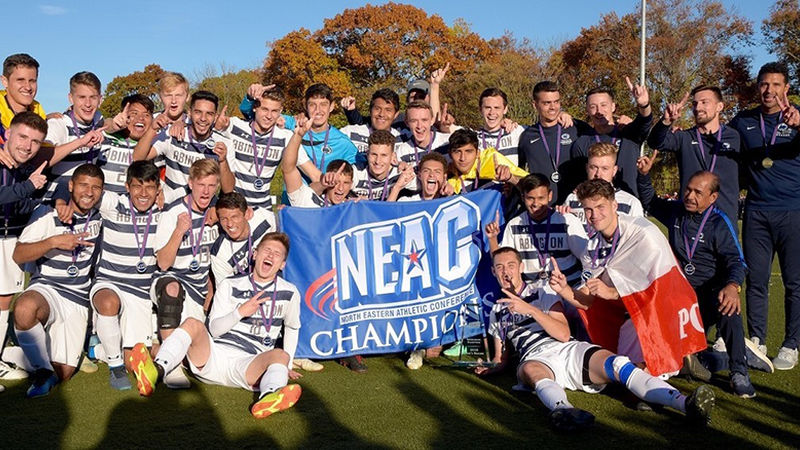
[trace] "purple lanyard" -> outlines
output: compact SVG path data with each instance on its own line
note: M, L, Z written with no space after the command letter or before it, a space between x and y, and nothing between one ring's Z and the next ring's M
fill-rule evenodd
M617 134L617 126L615 125L610 135L612 139L611 143L615 146L618 140L616 136ZM599 134L595 134L595 139L597 143L601 142L600 136Z
M262 159L259 159L257 146L255 132L253 123L251 122L250 126L251 132L251 136L253 151L253 159L254 157L253 166L256 171L256 175L259 179L266 164L267 159L271 146L272 141L274 136L275 126L272 127L272 130L269 136L266 148ZM313 153L313 147L312 150Z
M208 215L209 208L206 208L203 214L202 219L202 224L199 231L198 238L196 244L194 238L193 227L189 230L190 238L190 242L193 258L196 260L203 237L203 233L205 226L207 213ZM192 196L190 193L188 197L188 201L186 204L189 214L190 221L193 223L192 215L193 213L191 205L192 203Z
M770 147L774 145L777 137L778 127L782 120L783 115L781 110L775 126L773 130L771 138L767 146L766 129L764 119L762 114L759 112L760 126L761 133L765 148L765 154L768 155L769 153Z
M508 332L508 328L513 327L514 323L512 319L512 315L506 308L506 312L501 317L499 321L500 329L500 337L504 348L506 339ZM523 285L520 289L516 294L524 301L525 299L521 296L525 289L525 285L523 281Z
M683 239L688 260L690 263L695 253L696 249L699 242L702 231L710 215L714 208L713 204L709 206L704 214L697 232L695 235L691 248L689 244L687 234L686 232L688 228L685 219L681 230Z
M310 129L308 132L308 136L310 144L313 161L314 163L320 170L325 171L325 150L329 137L331 127L329 124L322 145L321 152L322 154L319 166L317 163L316 153L314 149L315 144L313 138L313 133ZM274 132L274 126L273 129Z
M265 334L269 334L273 322L275 307L277 292L277 275L273 280L273 285L274 285L270 308L270 313L268 321L265 313L263 309L263 303L259 305L259 311L262 318L262 321L265 327ZM256 295L259 291L257 286L251 273L249 277L253 288L253 295Z
M247 242L248 246L247 257L247 263L248 271L242 270L240 264L241 260L237 260L235 256L236 252L233 253L232 258L234 263L234 267L237 274L244 274L248 272L250 267L250 261L252 261L252 237L251 233L248 233L248 237ZM233 243L231 243L231 247L233 247Z
M618 225L614 232L612 240L612 244L611 249L609 253L604 259L602 266L605 267L610 259L612 258L615 253L617 249L617 245L620 237L620 231ZM595 233L599 236L598 243L592 255L591 264L591 268L595 269L600 266L598 261L601 244L601 240L605 240L601 233L598 231Z
M425 154L426 154L430 153L436 136L436 131L432 130L430 141L427 147L426 146ZM414 153L416 165L419 165L418 149L419 147L415 139L414 141Z
M7 236L8 234L8 226L11 215L11 211L12 203L7 203L3 205L4 227L4 235ZM8 186L9 171L6 167L2 167L3 174L2 179L3 186ZM13 178L12 183L13 185Z
M381 195L381 201L385 201L388 191L388 185L391 172L391 168L387 174L383 183L383 187ZM368 175L367 181L368 189L368 199L372 200L372 191L373 187L372 178Z
M720 127L717 133L717 141L714 146L714 152L712 156L712 160L710 169L703 167L713 173L717 159L717 155L719 151L720 147L722 143L721 139L722 139L723 126ZM705 148L702 140L702 136L698 128L696 128L696 134L701 155L703 160L703 164L705 167L706 163Z
M135 209L130 198L129 199L129 204L133 225L134 233L137 245L139 260L142 261L144 257L153 214L154 207L151 207L147 217L146 223L140 245L137 221ZM191 220L191 213L190 218Z
M72 266L76 265L77 259L78 254L83 250L83 246L78 246L72 250ZM86 221L82 230L81 233L82 234L87 232L92 213L92 210L90 209L86 216ZM71 233L75 234L74 224L72 223L67 224L67 225Z
M529 215L528 219L528 223L530 228L530 232L533 237L534 245L537 251L537 258L540 264L541 270L545 270L547 264L547 260L545 255L549 255L549 241L551 220L553 213L551 210L548 214L546 224L545 241L544 250L540 249L538 241L536 234L533 230L534 226Z
M504 131L501 127L498 132L495 148L498 151L501 143L501 139L504 135ZM487 149L486 139L487 131L482 131L481 135L482 137L482 145L483 149Z
M72 109L66 113L71 119L73 126L73 130L76 136L76 139L78 139L85 135L85 133L82 134ZM87 149L86 155L87 155L86 163L93 163L92 153L92 149ZM95 116L94 116L90 125L89 124L90 131L94 131L97 125Z
M538 126L542 142L553 165L554 170L557 171L560 164L561 138L561 133L562 129L560 124L557 125L556 148L555 152L555 156L552 155L550 148L545 135L544 130L540 122L539 121ZM596 135L596 139L597 139L599 143L599 136Z

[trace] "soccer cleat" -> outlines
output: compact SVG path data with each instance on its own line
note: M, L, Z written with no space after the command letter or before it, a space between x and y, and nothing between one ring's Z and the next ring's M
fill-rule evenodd
M705 382L709 382L713 374L701 363L696 354L691 354L684 357L683 366L680 371L680 374L692 379L696 379Z
M457 342L449 348L443 352L444 355L451 358L455 357L459 357L466 354L466 349L461 342Z
M295 384L285 386L276 392L269 393L261 397L251 408L251 414L256 418L265 418L273 414L287 409L295 405L302 392L300 385Z
M425 355L425 349L412 351L406 363L407 367L412 370L417 370L421 368L423 364L423 359Z
M42 368L35 371L33 377L33 382L26 392L26 398L37 398L45 396L58 384L59 380L58 376L51 370Z
M109 379L111 387L117 390L127 390L131 389L131 385L124 365L123 366L111 367L109 369Z
M558 431L566 432L579 431L577 430L588 428L594 424L595 418L592 414L587 411L576 408L561 408L553 410L550 414L551 425Z
M356 355L356 356L347 357L339 360L339 363L343 366L348 368L352 371L357 373L362 374L367 372L367 367L364 363L361 356Z
M322 371L325 367L321 364L313 361L309 359L293 359L293 369L301 369L310 372L315 372Z
M191 383L183 371L182 367L178 366L169 373L164 376L164 383L168 388L173 389L188 389L191 387Z
M5 380L17 380L24 379L28 378L28 374L26 371L13 367L6 363L0 360L0 379Z
M734 394L742 398L748 399L756 396L756 392L752 384L748 375L737 372L732 372L730 382Z
M685 409L687 419L691 422L701 426L706 426L710 423L711 417L711 412L715 405L715 395L712 389L706 385L701 385L689 396L686 398Z
M133 348L129 357L129 361L137 381L137 388L140 395L147 397L152 395L159 377L159 372L151 357L148 349L144 343L138 343Z
M762 346L766 350L766 346L757 344L751 340L745 338L745 354L748 367L769 373L773 373L775 368L772 362L765 353L761 350ZM753 339L757 342L758 338Z
M773 359L772 363L775 369L782 370L790 370L796 366L798 361L798 349L792 349L785 347L781 347L779 350L778 355Z

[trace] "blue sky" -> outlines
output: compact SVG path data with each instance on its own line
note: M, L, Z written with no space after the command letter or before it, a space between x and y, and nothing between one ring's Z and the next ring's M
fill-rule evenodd
M324 19L332 17L344 9L362 7L367 1L307 1L297 4L290 2L231 1L215 3L181 0L121 2L43 0L43 2L13 2L4 6L5 17L19 17L25 20L3 20L4 37L14 37L3 42L5 55L26 51L41 63L38 98L48 112L62 110L67 106L68 78L77 71L88 70L97 73L104 85L114 77L141 69L149 63L157 63L166 69L181 72L193 79L207 67L240 69L260 66L267 52L266 43L281 37L290 31L303 27L313 31L321 28ZM546 48L577 36L581 28L595 24L603 13L614 11L621 15L634 11L639 0L565 0L545 2L539 0L496 2L465 0L458 2L428 0L409 2L431 13L439 14L449 25L457 18L463 18L484 38L501 36L507 29L519 38L527 37L536 45ZM760 25L773 2L722 0L725 5L753 21L757 36L760 41ZM753 57L753 65L755 69L772 58L762 46L747 49Z

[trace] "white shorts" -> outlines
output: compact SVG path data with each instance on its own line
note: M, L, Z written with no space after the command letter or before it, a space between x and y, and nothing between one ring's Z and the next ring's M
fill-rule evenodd
M38 283L30 286L26 291L34 291L42 295L48 303L50 311L45 327L46 335L46 343L50 357L50 361L70 366L77 367L83 351L88 322L88 308L62 298L53 287Z
M97 292L103 289L108 289L114 292L118 297L120 301L120 308L119 317L122 342L122 348L131 348L138 343L144 343L148 347L152 346L154 330L152 316L153 315L152 302L148 300L144 300L130 293L118 288L116 285L109 281L102 280L95 282L90 291L90 300L94 297ZM97 311L92 302L92 307L97 315Z
M188 318L194 318L204 323L206 320L206 315L202 305L195 302L186 294L183 304L181 317L179 323L183 323ZM150 288L150 299L157 308L157 297L155 292L157 283L161 278L168 277L173 279L179 283L183 283L182 281L173 275L165 274L158 278L154 278ZM182 286L185 293L186 291L186 286Z
M0 276L0 295L9 295L18 293L23 290L25 278L24 273L20 266L14 262L12 257L17 241L17 237L0 238L0 254L2 261L0 264L0 270L2 270L2 276Z
M639 364L644 362L643 354L635 327L631 319L629 317L620 328L618 343L617 354L623 356L627 356L633 364Z
M207 361L203 368L199 370L187 357L191 371L202 381L206 383L220 385L230 387L237 387L252 391L257 390L255 387L248 384L246 378L246 370L257 355L251 354L230 346L214 342L210 334L206 333L210 342L210 353Z
M566 342L559 342L547 346L540 351L532 351L523 356L517 370L518 381L522 381L522 368L526 362L539 362L548 367L554 374L556 383L566 389L591 393L598 393L604 388L606 384L591 384L588 379L588 372L584 381L584 370L588 371L588 366L587 352L593 349L600 349L600 347L583 341L570 341Z

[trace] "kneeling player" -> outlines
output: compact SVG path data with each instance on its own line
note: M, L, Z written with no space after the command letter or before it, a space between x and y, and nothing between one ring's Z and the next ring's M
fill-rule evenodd
M250 409L255 418L262 418L293 406L302 392L298 384L288 385L289 371L297 344L300 325L300 296L295 286L276 275L284 268L289 249L289 238L284 233L267 233L256 249L253 272L228 278L221 282L215 296L210 316L209 331L198 319L188 318L163 342L153 363L145 343L137 344L130 359L141 396L151 395L158 380L174 369L187 356L192 372L200 379L208 383L260 391L261 397ZM283 349L274 348L283 326Z
M688 398L665 382L650 375L633 365L627 357L616 355L596 345L571 339L568 326L559 297L531 284L522 283L522 260L518 251L510 247L502 247L493 253L493 271L508 298L499 299L493 308L490 318L489 332L494 336L495 355L494 360L501 368L506 363L508 354L502 351L505 339L509 340L521 356L517 374L521 382L535 390L538 397L551 412L550 417L555 428L563 430L571 430L592 424L595 417L588 412L572 407L563 389L578 390L596 394L612 381L621 383L638 397L648 402L668 406L685 413L691 420L704 425L708 422L714 403L714 392L703 384ZM554 270L549 283L553 290L560 293L570 290L566 277L559 270L553 260ZM489 369L482 367L475 370L479 374L489 373Z

